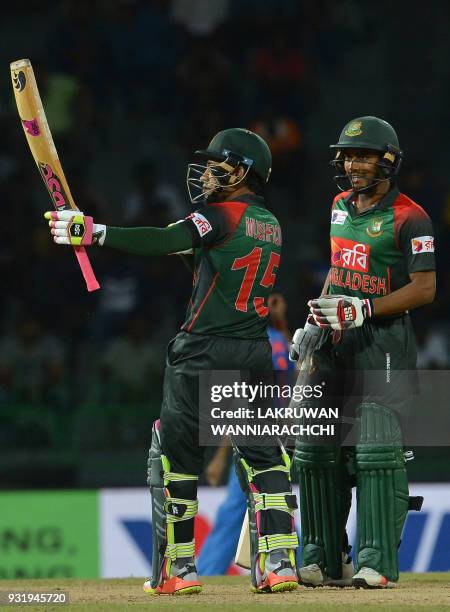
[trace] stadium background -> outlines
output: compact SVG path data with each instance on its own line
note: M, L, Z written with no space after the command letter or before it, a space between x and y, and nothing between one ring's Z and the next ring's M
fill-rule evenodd
M99 221L116 225L164 225L191 212L183 179L193 149L204 146L218 129L240 125L260 132L270 143L275 158L268 199L284 230L284 254L276 289L286 296L291 331L305 320L307 299L319 293L328 265L329 204L335 191L327 146L336 140L342 126L352 117L368 114L380 115L396 127L405 156L399 187L426 208L435 224L438 248L438 296L434 303L413 314L419 342L419 366L428 369L450 368L450 280L447 261L450 238L449 138L448 3L438 0L428 3L426 18L420 6L388 2L263 0L69 1L55 3L31 1L25 5L5 5L0 26L0 55L3 67L0 76L0 193L3 215L0 246L1 303L0 358L0 577L104 574L106 541L116 551L122 536L145 562L143 546L149 532L149 506L123 489L96 492L98 488L143 487L151 423L159 411L165 345L182 321L191 283L188 273L176 258L147 260L100 249L92 252L92 261L103 290L89 296L72 252L53 246L41 216L49 202L22 134L9 81L9 62L27 56L33 63L50 126L74 196L80 208ZM450 488L430 489L430 500L445 500L412 520L410 569L450 569ZM450 483L449 448L421 448L408 466L412 482ZM212 509L224 491L204 488L202 493ZM117 535L106 533L106 511L115 516ZM201 528L206 534L213 516L206 514Z

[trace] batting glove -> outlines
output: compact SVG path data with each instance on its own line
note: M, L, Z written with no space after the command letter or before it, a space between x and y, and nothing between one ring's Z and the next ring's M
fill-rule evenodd
M316 345L320 329L316 324L312 316L309 315L305 324L304 328L300 328L295 331L289 351L289 357L290 361L298 361L300 364L306 361L308 361Z
M373 307L372 300L349 296L341 295L327 295L307 302L311 313L317 325L322 328L331 328L335 330L344 330L359 327L364 323L365 319L370 318L373 314Z
M49 224L54 242L58 244L77 246L103 245L106 233L106 226L101 224L95 224L92 217L83 215L82 211L68 210L62 211L49 211L44 214L44 217L49 220Z

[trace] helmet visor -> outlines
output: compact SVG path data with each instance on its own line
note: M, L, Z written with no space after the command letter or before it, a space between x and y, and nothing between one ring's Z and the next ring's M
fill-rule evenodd
M189 196L192 203L205 202L214 194L219 192L231 185L234 187L241 183L246 177L251 167L251 160L248 160L249 163L243 176L238 180L231 181L238 166L243 163L241 158L237 159L232 156L224 157L205 152L196 151L196 155L204 153L207 160L205 164L195 163L188 164L188 168L186 180Z

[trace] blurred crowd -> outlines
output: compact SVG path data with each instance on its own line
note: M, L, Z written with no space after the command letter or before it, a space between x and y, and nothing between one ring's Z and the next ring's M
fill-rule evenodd
M101 0L49 3L32 0L26 6L8 4L2 15L2 45L10 62L25 56L32 60L49 122L77 206L98 221L113 225L167 225L191 212L184 184L186 165L195 149L205 147L213 134L224 127L245 126L260 133L271 145L274 161L267 201L284 228L284 258L276 288L286 296L291 330L304 323L307 300L319 293L328 267L329 202L336 191L329 166L329 145L336 140L343 125L354 116L369 114L381 115L395 126L406 155L399 187L428 211L436 227L438 250L438 298L417 315L420 368L449 368L450 281L446 264L450 240L450 190L448 182L448 119L449 75L436 58L448 56L449 42L445 27L447 2L431 3L426 44L409 36L421 27L422 11L410 6L406 24L400 7L385 0L374 5L347 0L341 2L284 0ZM117 444L137 445L145 438L137 417L135 429L120 425L125 412L155 416L159 408L165 344L181 324L190 290L191 277L177 257L146 260L103 249L91 250L93 266L103 289L88 295L72 251L53 245L41 215L50 205L21 131L7 74L2 74L0 101L0 192L3 214L0 256L2 324L0 331L0 422L10 427L0 444L53 444L51 433L36 433L37 422L19 427L20 418L33 404L67 417L95 405L107 413L117 426ZM108 429L107 445L114 439Z

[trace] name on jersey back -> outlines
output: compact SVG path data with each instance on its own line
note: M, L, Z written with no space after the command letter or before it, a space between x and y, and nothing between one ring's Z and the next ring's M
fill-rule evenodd
M260 241L267 242L271 242L280 247L282 243L282 237L280 225L260 221L251 217L246 217L246 235Z

